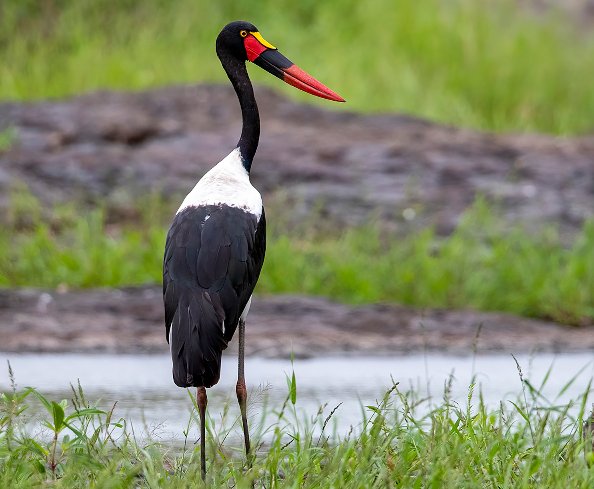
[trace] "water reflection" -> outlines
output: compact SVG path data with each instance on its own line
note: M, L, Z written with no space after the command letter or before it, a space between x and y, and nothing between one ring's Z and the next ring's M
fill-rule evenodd
M454 376L451 398L465 404L470 382L475 378L482 391L487 404L496 409L501 399L513 399L521 392L521 384L514 359L509 355L496 355L465 357L436 354L388 357L336 357L287 360L251 358L246 361L246 376L251 396L250 407L253 420L258 419L261 409L278 410L287 396L287 378L294 368L297 380L299 414L308 418L315 415L321 405L327 404L326 413L342 402L335 418L337 432L344 433L361 422L362 406L375 403L392 384L392 379L400 383L401 390L413 388L422 396L431 396L436 403L442 398L444 386L450 375ZM137 429L142 426L162 438L178 440L187 424L192 406L187 391L176 387L171 380L170 361L167 355L10 354L1 353L0 360L11 362L19 387L33 386L54 399L71 398L69 383L80 381L88 398L99 401L104 408L118 401L116 413L133 421ZM576 372L580 372L573 383L557 401L564 402L578 398L587 388L588 382L594 375L594 354L517 356L524 376L538 387L552 365L551 374L543 390L544 395L553 401ZM231 418L237 415L235 405L236 358L229 356L224 358L221 382L209 391L209 413L216 421L228 402L232 407ZM9 387L8 369L4 368L0 374L0 389Z

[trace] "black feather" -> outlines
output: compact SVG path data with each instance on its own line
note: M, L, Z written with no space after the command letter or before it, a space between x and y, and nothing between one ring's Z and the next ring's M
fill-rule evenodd
M223 205L188 207L176 216L167 235L163 269L163 292L165 311L166 339L172 331L171 349L174 381L180 387L201 386L210 387L219 381L222 352L232 338L239 322L240 316L253 292L263 264L266 244L264 209L259 221L256 216L243 210Z

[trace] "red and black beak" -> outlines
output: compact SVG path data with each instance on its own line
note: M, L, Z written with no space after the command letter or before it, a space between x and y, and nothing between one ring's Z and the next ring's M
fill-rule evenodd
M249 32L244 39L244 44L248 60L289 84L303 91L319 97L338 102L346 102L343 98L311 76L289 60L283 55L273 46L262 38L259 32Z

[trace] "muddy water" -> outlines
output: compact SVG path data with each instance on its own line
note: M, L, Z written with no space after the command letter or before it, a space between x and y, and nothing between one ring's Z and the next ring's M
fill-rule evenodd
M451 398L461 403L466 403L469 386L474 376L488 405L496 409L501 399L515 399L521 391L521 383L515 361L510 355L496 355L469 357L430 354L392 357L336 357L307 359L283 360L251 358L246 361L246 377L251 396L250 411L252 420L256 425L262 412L279 409L287 395L287 378L294 369L297 381L297 416L302 419L314 417L321 405L327 404L325 412L342 403L334 418L335 428L340 434L360 425L362 406L376 403L394 380L399 382L402 391L413 388L422 396L430 396L432 400L422 408L441 401L445 382L453 375ZM171 380L169 357L162 355L0 354L0 365L10 361L19 387L34 386L56 400L71 397L69 383L80 381L88 398L105 407L117 402L116 414L133 421L137 432L149 432L162 439L180 439L190 417L191 403L187 391L176 387ZM552 401L563 402L578 398L586 391L588 382L594 375L594 354L517 356L524 376L539 386L551 365L552 371L542 393ZM228 420L233 421L236 415L234 392L236 369L236 359L229 356L224 359L221 382L209 392L209 412L216 422L227 403L232 407ZM9 385L7 368L3 367L0 373L0 389L6 389ZM577 374L575 382L557 399L566 383Z

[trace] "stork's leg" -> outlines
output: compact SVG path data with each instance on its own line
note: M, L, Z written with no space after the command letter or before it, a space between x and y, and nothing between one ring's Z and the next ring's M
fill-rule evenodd
M202 386L197 388L197 403L199 411L200 419L200 428L201 436L200 434L201 448L201 475L203 480L205 480L206 474L206 462L205 431L205 416L207 404L207 397L206 388Z
M238 369L238 379L236 387L236 393L241 412L243 430L244 436L246 454L249 463L250 453L250 443L248 427L246 407L247 395L247 391L245 383L244 367L245 345L245 321L240 319L239 324L239 346Z

